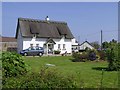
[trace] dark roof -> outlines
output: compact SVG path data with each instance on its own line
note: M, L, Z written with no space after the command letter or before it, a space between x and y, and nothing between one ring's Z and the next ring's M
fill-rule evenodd
M54 21L39 20L35 19L22 18L18 18L17 30L16 35L16 39L18 34L18 29L20 26L21 33L23 37L33 37L34 33L35 35L36 33L37 37L45 38L43 37L47 38L45 37L50 38L61 38L63 34L64 35L65 35L66 38L71 38L69 39L73 38L73 36L69 28L70 27L68 27L66 22Z
M81 45L80 43L80 46L84 44L85 43L87 43L93 47L88 41L84 41Z
M56 44L53 39L50 38L46 40L45 44L50 43L48 42L55 44Z
M79 44L77 45L71 45L74 46L81 46Z
M16 42L18 41L14 38L16 37L0 37L0 41L5 42Z

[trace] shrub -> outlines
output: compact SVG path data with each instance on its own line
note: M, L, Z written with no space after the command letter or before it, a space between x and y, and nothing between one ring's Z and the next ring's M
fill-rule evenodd
M60 54L60 51L58 50L54 50L54 54Z
M23 58L22 60L22 56L16 53L10 52L3 52L2 55L2 59L1 57L2 63L2 70L3 72L2 73L3 77L11 77L14 76L12 77L24 74L28 71L27 70L26 63L25 65Z
M76 80L73 76L69 75L68 77L63 76L61 73L56 71L56 69L42 68L40 72L41 73L32 73L25 75L24 76L24 77L17 78L15 79L16 78L7 79L7 81L5 85L3 85L3 88L23 88L28 89L35 88L33 89L38 88L73 88L77 87ZM12 86L11 84L12 82Z
M96 55L96 59L99 60L100 60L100 57L97 53Z
M72 57L75 58L71 60L74 62L80 61L80 54L75 52L73 52Z
M80 57L81 61L85 61L88 60L88 53L86 52L84 52L80 54Z
M98 51L98 54L100 58L98 59L102 60L106 60L106 53L103 51Z
M83 62L87 60L88 58L88 56L86 52L78 53L74 52L72 55L73 58L75 58L71 60L74 62Z
M108 65L108 70L112 71L115 70L120 70L120 59L118 53L119 55L120 50L120 46L118 45L116 45L112 48L108 48L106 52L107 54L107 59L109 64Z
M96 60L96 52L93 50L89 50L88 53L88 59L94 61L92 60Z
M87 50L86 52L78 53L73 53L72 56L74 59L71 61L76 62L85 62L87 60L92 60L90 61L96 60L97 56L96 55L96 51L94 50Z

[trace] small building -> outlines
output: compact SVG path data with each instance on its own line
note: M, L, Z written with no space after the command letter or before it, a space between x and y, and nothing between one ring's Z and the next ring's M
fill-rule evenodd
M72 40L72 51L74 52L78 52L79 50L79 45L78 41L74 38Z
M26 49L30 47L37 46L43 47L44 48L44 52L45 54L49 54L49 52L53 54L54 50L57 50L61 52L61 54L66 52L68 53L72 53L71 47L72 49L72 43L73 35L70 30L66 22L57 21L53 21L49 20L48 15L45 20L32 19L24 18L19 18L18 20L16 32L16 37L18 45L17 47L18 49L18 53L20 53L20 51Z
M17 51L17 39L14 38L16 37L0 37L0 51Z
M93 49L95 48L87 41L86 41L81 44L80 45L80 50L85 50L87 48L92 50Z

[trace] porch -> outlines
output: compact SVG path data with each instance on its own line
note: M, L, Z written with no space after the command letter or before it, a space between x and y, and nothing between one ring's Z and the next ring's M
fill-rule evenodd
M50 39L47 40L44 45L44 53L47 55L53 55L54 53L54 45L57 44L53 41L54 40L50 38Z

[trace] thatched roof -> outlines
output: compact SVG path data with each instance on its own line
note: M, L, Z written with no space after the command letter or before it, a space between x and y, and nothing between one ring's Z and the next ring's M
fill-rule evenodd
M37 37L44 38L62 38L64 34L65 36L65 37L69 39L73 38L73 36L69 28L70 27L68 27L66 22L53 21L39 20L34 19L22 18L18 18L17 30L16 34L16 38L17 38L18 32L18 28L20 28L22 36L25 37L34 37L32 36L36 34Z

